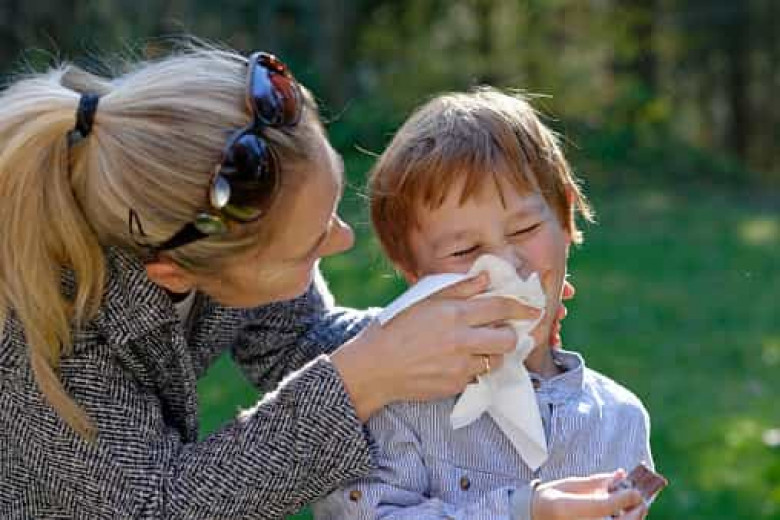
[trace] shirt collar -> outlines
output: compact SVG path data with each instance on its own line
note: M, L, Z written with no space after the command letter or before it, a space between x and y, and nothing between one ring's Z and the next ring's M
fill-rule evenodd
M529 375L539 396L548 398L554 402L564 401L577 396L583 391L585 366L583 358L576 352L556 349L552 351L553 360L564 372L548 379L543 379L540 375L529 371Z

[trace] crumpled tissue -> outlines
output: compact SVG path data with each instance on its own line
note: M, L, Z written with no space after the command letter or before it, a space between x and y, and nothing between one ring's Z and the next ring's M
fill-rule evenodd
M451 425L456 429L464 427L476 420L484 413L489 414L529 467L535 470L543 464L548 455L546 438L532 383L523 361L533 349L534 343L530 333L543 317L546 299L538 274L533 272L526 280L519 276L513 266L501 258L491 255L483 255L478 258L467 275L447 273L424 277L384 309L377 317L382 326L404 310L431 295L486 270L491 278L489 290L476 297L502 296L516 299L528 306L542 310L542 314L535 320L513 320L507 323L515 329L518 340L515 350L505 356L501 367L479 377L476 383L468 385L457 401L451 415Z

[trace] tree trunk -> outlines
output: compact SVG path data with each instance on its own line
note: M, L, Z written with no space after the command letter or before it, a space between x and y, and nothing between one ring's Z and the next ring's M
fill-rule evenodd
M727 91L730 118L729 127L726 134L728 140L727 144L736 156L747 162L748 158L748 143L751 132L750 123L750 103L748 87L750 56L751 50L748 38L749 10L747 4L735 4L736 11L732 23L732 30L727 34L726 55L728 64Z

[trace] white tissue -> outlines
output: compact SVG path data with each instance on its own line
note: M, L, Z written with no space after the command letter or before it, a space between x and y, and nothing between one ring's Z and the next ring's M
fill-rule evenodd
M451 425L456 429L466 426L477 419L485 412L491 415L497 425L507 437L529 467L535 470L547 459L547 442L532 383L523 362L535 344L529 334L542 318L543 314L534 320L513 320L508 323L515 328L518 339L515 351L507 354L501 367L479 378L477 383L468 385L456 403L451 416ZM538 275L534 273L524 280L516 273L513 266L500 258L490 255L480 256L466 275L448 273L425 277L389 305L378 317L379 322L384 325L400 312L431 295L480 272L487 271L491 281L489 290L476 297L499 296L514 298L527 305L544 311L546 300Z

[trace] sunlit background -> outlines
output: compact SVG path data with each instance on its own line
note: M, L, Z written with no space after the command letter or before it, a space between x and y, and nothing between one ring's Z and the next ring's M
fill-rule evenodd
M114 67L127 57L155 57L169 46L166 36L189 33L243 50L262 49L277 52L318 96L334 144L344 156L351 186L343 202L343 213L357 230L356 249L323 265L340 303L359 307L383 305L404 288L372 240L361 192L366 171L410 109L436 93L485 83L539 94L535 105L564 139L567 152L598 212L598 224L586 228L586 243L572 253L571 272L579 292L564 326L565 344L584 353L588 364L630 387L645 401L653 420L652 443L657 466L672 482L652 507L652 519L780 519L780 162L780 2L773 0L392 0L257 1L151 0L1 0L0 5L0 70L11 75L67 58L106 71L105 56ZM237 373L228 358L222 358L200 385L203 435L208 434L258 397ZM310 518L306 509L295 518Z

